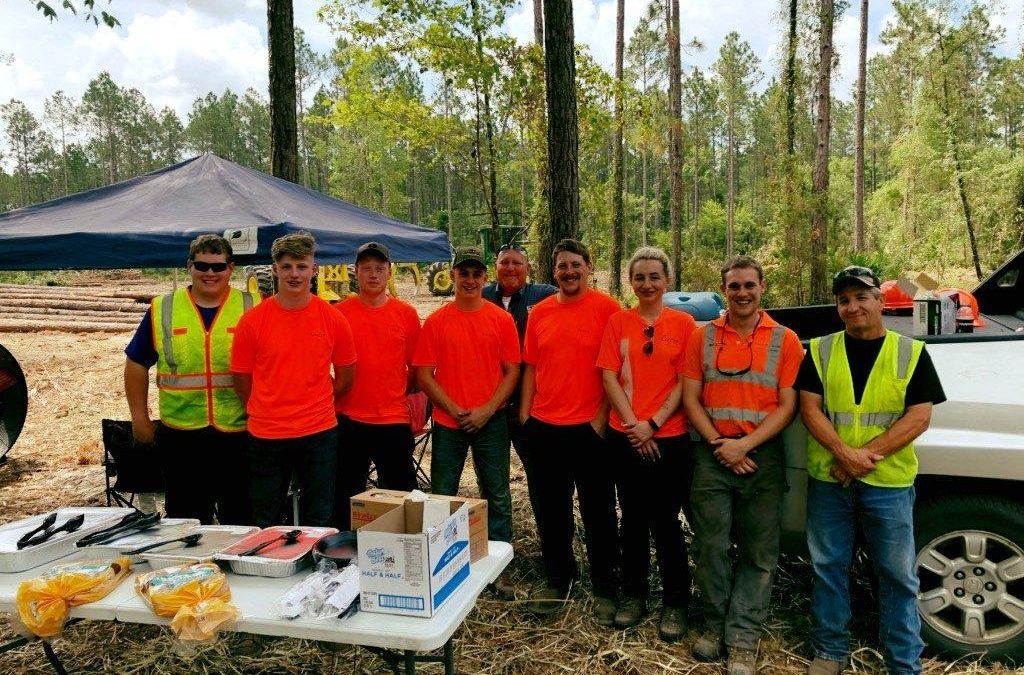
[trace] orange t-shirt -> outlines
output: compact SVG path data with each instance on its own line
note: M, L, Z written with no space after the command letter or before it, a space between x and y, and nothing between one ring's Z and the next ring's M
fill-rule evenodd
M232 349L231 372L252 375L251 393L247 403L248 431L255 437L267 439L298 438L327 430L336 426L331 366L340 367L354 364L358 360L348 320L319 297L313 296L309 304L298 310L285 309L272 297L245 313L237 325Z
M618 373L618 380L632 406L633 412L639 421L647 421L659 410L677 383L687 343L696 326L694 319L688 313L666 308L654 323L653 350L650 355L643 354L643 345L650 340L643 333L648 324L635 309L622 310L610 318L604 336L597 362L598 367ZM681 405L655 432L655 437L664 438L682 435L688 429ZM624 432L623 418L612 406L609 423L617 431Z
M424 324L413 360L413 366L435 366L434 377L446 394L463 409L470 409L484 404L489 400L504 377L502 363L520 363L520 351L517 331L512 316L492 303L484 301L480 309L473 311L461 311L454 302L447 303L427 318ZM433 411L434 422L450 428L458 428L457 420L436 405Z
M778 389L746 383L716 383L714 396L709 396L706 385L702 392L701 401L705 408L730 407L769 413L779 406L778 390L793 387L803 358L803 348L796 334L787 328L784 333L777 369ZM721 371L736 372L749 366L754 370L763 372L773 328L779 324L762 310L760 322L751 335L745 339L727 323L727 315L711 322L716 326L716 351L715 364ZM683 368L683 376L692 380L704 381L704 338L707 327L702 325L693 335L688 345ZM714 420L716 430L723 435L749 434L759 425L754 421Z
M593 420L605 398L600 369L595 364L608 318L621 310L618 301L599 291L589 288L581 298L570 302L560 302L556 294L535 305L529 314L525 336L523 361L535 367L535 390L530 415L543 422L556 425L579 424Z
M352 388L337 402L336 411L356 421L371 424L409 424L409 411L406 402L409 369L421 328L416 310L407 303L391 297L380 307L369 307L357 297L351 297L335 306L347 319L352 329L358 360L356 375Z

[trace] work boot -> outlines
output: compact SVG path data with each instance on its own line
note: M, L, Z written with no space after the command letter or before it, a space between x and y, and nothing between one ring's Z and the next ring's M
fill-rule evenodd
M696 640L691 649L692 654L696 660L704 662L710 662L719 660L722 655L722 639L718 634L707 631Z
M810 664L808 670L808 675L838 675L845 667L846 661L837 661L815 657Z
M614 625L619 628L623 629L633 627L640 623L647 612L646 602L643 598L632 596L625 596L619 606L614 617Z
M664 606L662 610L659 625L659 635L663 641L673 642L679 639L686 631L686 612L685 608L678 606Z
M756 675L756 663L757 651L748 649L736 648L729 647L726 669L726 675Z
M527 610L536 615L541 616L549 616L557 613L563 610L565 606L567 598L567 592L560 589L549 586L545 586L533 595L529 603L527 603Z
M490 585L492 590L499 599L506 600L515 600L515 588L508 576L503 573Z
M593 619L599 626L611 627L615 625L615 621L617 606L615 599L607 597L595 596L593 607Z

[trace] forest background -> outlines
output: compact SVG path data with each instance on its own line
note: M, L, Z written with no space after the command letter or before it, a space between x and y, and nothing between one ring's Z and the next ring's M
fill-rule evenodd
M701 44L678 24L678 0L623 0L645 4L636 29L621 35L621 70L605 71L577 41L579 232L603 269L618 269L634 248L649 242L679 258L682 289L716 289L718 265L731 253L754 254L767 268L772 305L822 300L823 275L853 262L871 265L886 279L911 269L929 269L949 283L970 285L1024 245L1024 155L1020 148L1024 107L1024 55L1016 44L1007 56L1004 31L993 19L994 4L979 1L919 0L893 3L894 15L878 37L885 49L866 59L851 102L835 94L828 80L839 59L858 59L857 51L836 55L831 47L834 19L848 7L832 0L781 0L773 30L781 31L779 63L761 62L740 33L732 32L718 45ZM300 29L295 31L299 183L409 222L447 230L456 246L478 240L478 230L495 224L520 226L533 246L549 231L543 20L537 0L537 38L533 44L513 40L502 27L514 0L332 0L319 13L337 40L329 54L312 50ZM256 90L211 92L196 99L184 119L168 106L158 111L138 89L120 85L105 71L92 78L80 99L55 90L40 117L16 98L0 105L5 145L0 164L0 211L131 178L204 151L268 172L272 168L268 96ZM686 64L686 55L711 50L718 56L707 69ZM855 188L859 153L862 157L862 199ZM684 55L673 73L673 45Z

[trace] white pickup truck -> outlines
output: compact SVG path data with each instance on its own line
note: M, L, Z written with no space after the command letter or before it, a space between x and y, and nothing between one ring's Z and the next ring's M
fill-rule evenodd
M931 651L951 656L983 652L988 658L1024 662L1024 253L1020 252L973 290L986 325L971 334L923 337L949 400L934 409L930 428L915 442L921 470L915 484L917 495L915 525L918 571L921 582L919 610L923 620L923 636ZM783 523L785 550L805 553L806 489L806 431L798 418L785 432L788 477L791 488L786 498ZM771 310L772 317L794 329L803 340L843 329L832 306ZM910 317L886 316L887 327L910 335Z

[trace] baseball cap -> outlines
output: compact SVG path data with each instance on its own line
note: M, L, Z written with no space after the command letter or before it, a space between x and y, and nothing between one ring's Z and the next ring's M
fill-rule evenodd
M482 267L486 268L483 252L479 247L473 246L468 246L464 247L460 247L456 249L452 265L453 268L468 263L474 263Z
M382 244L371 241L362 245L357 249L356 258L355 258L357 262L363 255L374 255L382 258L388 262L392 262L390 254L387 248Z
M851 265L838 272L833 278L832 289L833 296L839 293L842 289L851 284L858 285L869 288L877 288L881 286L878 278L871 269L863 266L855 265Z

